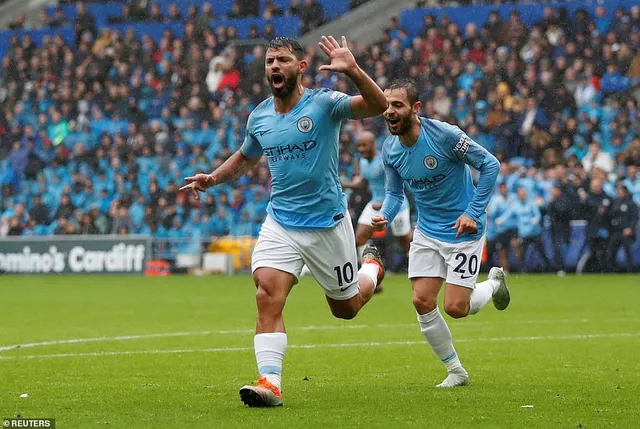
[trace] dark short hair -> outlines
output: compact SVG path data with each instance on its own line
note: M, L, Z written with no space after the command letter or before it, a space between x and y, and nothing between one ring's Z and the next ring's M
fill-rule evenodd
M304 50L298 41L292 38L286 37L276 37L271 40L268 46L268 49L275 49L286 48L290 50L296 57L299 61L303 59L304 55Z
M396 79L388 86L387 86L386 90L405 90L407 94L408 100L412 106L419 101L418 96L418 90L416 85L414 81L410 79Z

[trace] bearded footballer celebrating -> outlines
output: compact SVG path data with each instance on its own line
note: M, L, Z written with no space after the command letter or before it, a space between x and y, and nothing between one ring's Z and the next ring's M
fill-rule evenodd
M419 117L421 104L418 100L416 86L409 80L400 80L391 84L385 91L389 107L383 114L391 134L385 141L383 147L383 159L386 175L385 198L380 215L372 216L372 225L379 231L395 219L404 202L403 182L408 184L415 197L418 215L418 222L410 248L408 273L413 289L413 301L422 334L434 352L447 368L448 376L437 387L451 387L469 385L469 375L462 365L453 345L451 333L437 305L437 298L444 280L445 284L444 310L453 318L462 318L480 311L491 299L498 310L505 310L511 301L503 269L495 267L490 270L489 279L476 284L484 241L487 205L492 194L499 170L499 162L494 156L472 140L457 127L435 120ZM474 186L469 165L480 172L477 188Z
M370 247L365 250L359 272L354 235L338 173L339 135L342 120L378 116L386 110L387 102L383 92L357 64L343 36L341 45L332 36L323 38L319 45L331 63L319 69L343 73L358 87L361 95L351 96L328 89L307 89L300 84L307 67L303 49L297 41L287 38L274 38L266 51L265 71L273 96L260 103L249 116L244 143L239 150L211 174L200 174L185 178L187 184L181 188L195 193L236 178L255 165L264 154L267 159L272 179L272 190L266 218L262 226L252 257L253 278L257 291L256 297L258 314L254 348L260 377L256 385L245 385L240 390L241 400L250 407L270 407L282 405L281 374L287 339L282 312L288 295L298 279L305 263L323 289L333 316L351 320L369 300L384 277L384 270L377 249Z

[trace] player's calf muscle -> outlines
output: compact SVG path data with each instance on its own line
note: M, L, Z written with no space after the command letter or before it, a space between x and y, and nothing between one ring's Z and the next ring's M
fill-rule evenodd
M372 234L373 228L359 225L356 231L356 245L359 246L366 244Z

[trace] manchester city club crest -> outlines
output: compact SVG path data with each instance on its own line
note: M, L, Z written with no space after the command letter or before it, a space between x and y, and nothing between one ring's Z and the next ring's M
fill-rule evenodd
M424 164L426 168L432 170L436 168L437 166L437 161L435 157L431 156L426 156L424 159Z
M300 118L298 121L297 126L300 132L306 133L310 131L311 130L313 126L313 122L310 118L305 116L305 117Z

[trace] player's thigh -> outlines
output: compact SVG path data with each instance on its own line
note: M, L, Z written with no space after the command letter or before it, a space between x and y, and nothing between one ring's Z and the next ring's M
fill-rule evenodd
M445 278L447 272L445 258L441 255L438 242L426 236L416 228L410 247L409 253L408 276L411 279L420 277L429 278Z
M394 237L405 237L411 233L411 228L410 211L408 208L401 211L396 217L391 224L391 231Z
M338 301L346 301L358 294L358 266L354 232L352 227L350 218L347 214L343 220L334 228L306 233L301 233L301 242L299 243L303 259L313 276L320 285L328 298Z
M253 251L252 258L252 271L254 275L254 281L257 287L280 287L277 285L271 286L271 283L286 278L285 286L292 282L292 286L297 283L303 266L303 257L294 237L291 232L286 230L276 223L271 216L267 216L263 224L256 244ZM289 274L288 278L285 274Z
M447 266L446 283L458 286L469 288L472 290L475 286L480 269L482 252L485 238L483 237L478 240L447 244L443 246L443 254L445 258Z
M412 297L414 306L419 314L424 314L431 311L437 307L437 298L441 288L444 279L440 277L413 277L411 281L413 295Z

